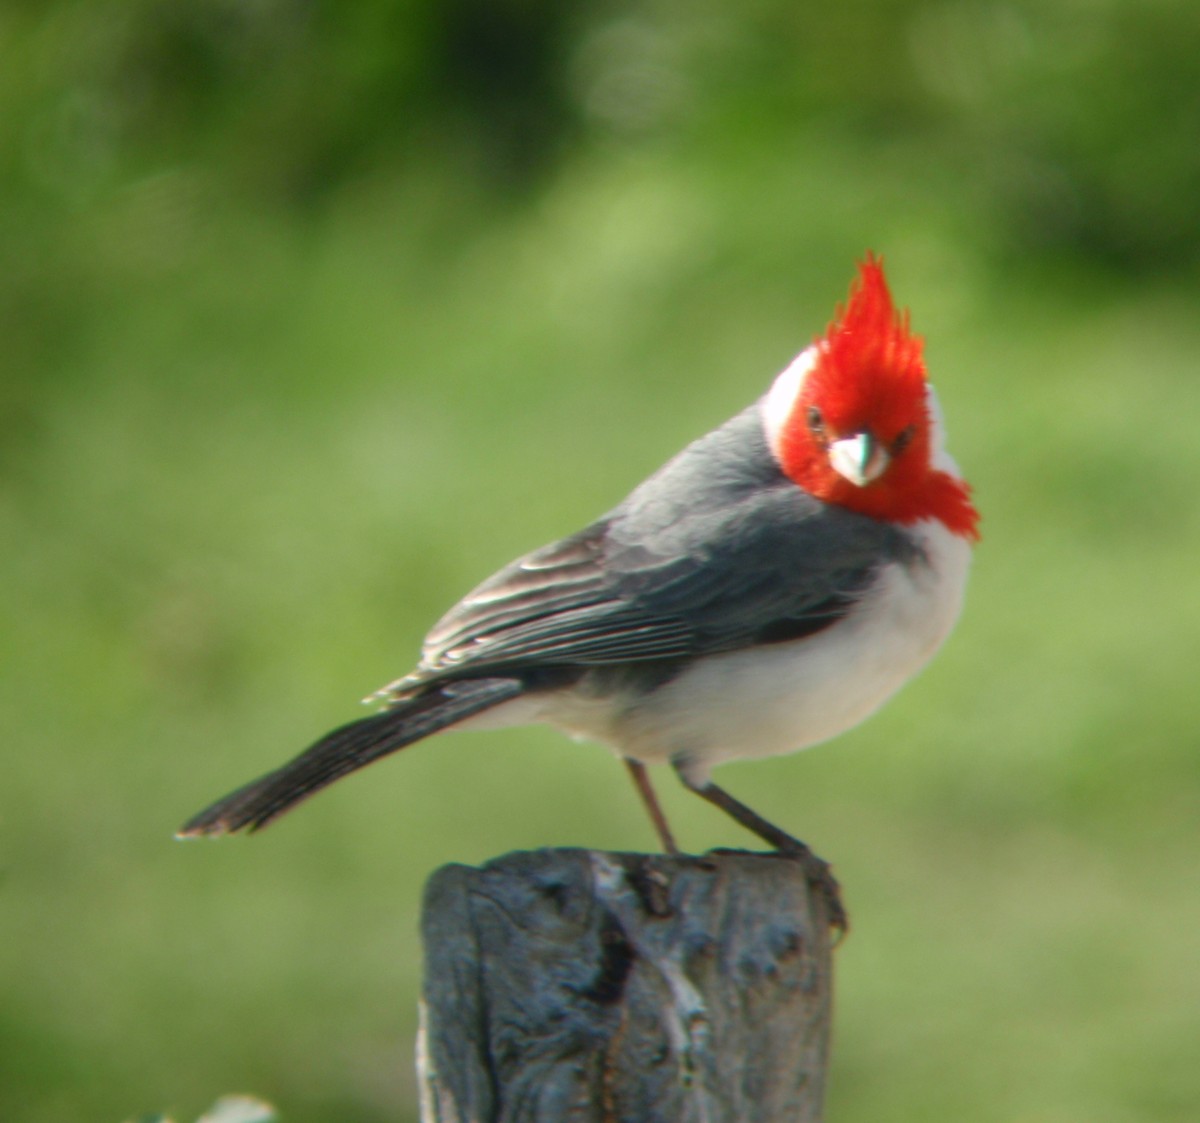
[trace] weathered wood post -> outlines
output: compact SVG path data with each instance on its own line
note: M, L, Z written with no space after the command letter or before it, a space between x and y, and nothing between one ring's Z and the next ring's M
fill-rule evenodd
M820 1123L831 1022L831 944L826 905L808 885L799 862L781 855L720 851L697 857L555 849L509 854L478 869L454 865L437 870L427 885L423 919L425 974L418 1066L425 1123Z

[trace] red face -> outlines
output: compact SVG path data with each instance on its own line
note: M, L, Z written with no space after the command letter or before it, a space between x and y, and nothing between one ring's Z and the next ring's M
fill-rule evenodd
M860 268L860 282L852 288L848 306L808 354L812 363L800 382L774 440L775 452L786 475L819 498L869 516L907 524L929 518L938 519L954 532L975 538L977 515L969 501L966 484L933 466L933 428L921 338L910 333L906 317L895 312L880 263L871 257Z

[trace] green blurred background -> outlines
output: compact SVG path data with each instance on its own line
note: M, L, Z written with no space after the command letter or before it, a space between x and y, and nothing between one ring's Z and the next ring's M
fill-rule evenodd
M910 307L985 521L965 619L939 661L880 715L832 748L724 770L719 780L837 863L856 928L838 956L838 1017L828 1116L839 1123L1191 1123L1200 1118L1200 765L1195 724L1200 641L1200 311L1200 23L1193 0L852 0L848 3L493 0L55 0L0 7L0 537L3 779L0 783L0 1118L9 1123L117 1120L150 1109L192 1117L223 1091L252 1091L279 1104L287 1123L382 1123L416 1116L411 1056L420 967L415 931L421 883L436 866L545 844L644 849L654 841L623 773L604 752L541 730L445 737L343 784L261 837L183 845L170 836L185 816L359 712L357 698L408 669L425 629L466 588L515 555L585 524L679 447L744 406L828 321L866 248L884 253L897 300ZM685 846L747 845L747 837L667 779L663 792Z

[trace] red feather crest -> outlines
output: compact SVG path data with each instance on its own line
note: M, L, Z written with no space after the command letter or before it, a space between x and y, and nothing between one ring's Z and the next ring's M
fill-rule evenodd
M910 332L908 313L895 310L880 260L871 254L859 266L859 279L852 287L846 307L838 309L837 317L818 344L819 356L813 378L822 388L821 400L830 421L849 431L868 420L888 429L890 420L911 413L915 403L924 402L926 374L922 338Z
M785 473L814 496L870 516L906 524L929 518L939 519L953 532L975 540L977 518L966 483L934 465L933 420L929 411L922 338L911 332L907 314L895 309L879 257L867 255L848 300L826 332L811 348L812 366L797 384L798 393L776 435L774 450ZM851 483L832 467L828 453L832 441L865 431L885 449L889 458L883 474L864 487Z

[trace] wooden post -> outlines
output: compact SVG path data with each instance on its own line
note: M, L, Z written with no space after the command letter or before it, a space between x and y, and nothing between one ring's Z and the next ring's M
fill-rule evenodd
M819 894L810 891L799 863L782 855L719 851L699 857L605 853L574 848L509 854L478 869L453 864L437 871L427 884L422 925L426 971L418 1063L423 1123L819 1123L821 1119L831 1015L831 953L827 911Z

